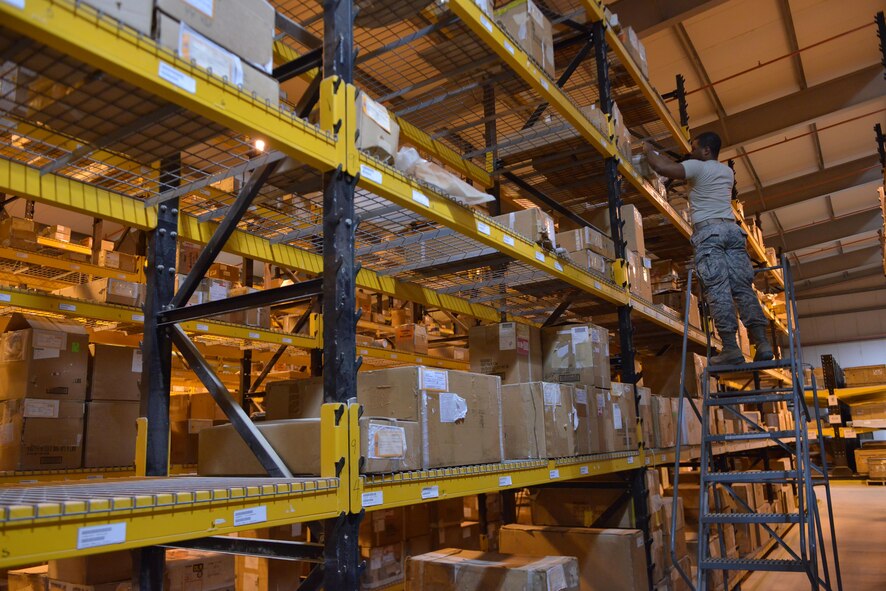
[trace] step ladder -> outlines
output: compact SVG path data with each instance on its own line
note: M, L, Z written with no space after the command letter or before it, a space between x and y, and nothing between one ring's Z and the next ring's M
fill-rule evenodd
M740 588L739 571L774 571L804 573L811 589L842 590L827 465L823 454L821 467L810 460L808 422L814 422L819 449L824 449L816 385L813 377L811 410L806 403L797 311L790 266L783 256L780 265L759 269L754 272L781 271L784 277L788 340L787 356L780 359L736 365L707 366L702 375L702 400L700 409L685 387L688 342L689 302L694 272L690 270L687 281L681 377L681 393L677 422L678 435L674 471L674 504L678 498L684 412L693 412L701 423L699 528L698 535L697 575L695 580L678 565L675 547L677 512L672 513L670 552L673 564L687 584L696 591ZM787 452L790 461L771 471L766 460L763 471L730 471L724 456L717 454L731 445L753 441L767 441ZM753 555L739 557L725 545L724 527L728 524L756 524L765 531L763 547L775 540L775 548L783 548L789 558L777 559ZM792 512L757 512L735 491L735 484L763 484L771 501L774 487L789 486L798 499ZM786 403L793 415L794 427L769 431L761 414L761 425L742 413L739 404ZM716 408L745 424L747 433L711 434L709 417ZM830 531L830 557L825 542L817 489L823 489ZM720 380L743 383L753 389L727 390ZM787 542L787 529L798 527L798 541L792 544ZM707 332L707 360L711 358L711 333ZM710 327L710 318L703 304L703 324ZM785 381L773 378L775 371L787 373ZM724 502L729 502L736 510L724 509ZM712 549L711 541L720 540ZM711 391L711 381L718 385Z

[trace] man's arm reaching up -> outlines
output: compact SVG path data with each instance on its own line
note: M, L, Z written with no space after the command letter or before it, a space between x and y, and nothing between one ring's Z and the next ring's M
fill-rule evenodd
M686 179L686 173L683 165L673 161L654 150L650 145L645 144L645 155L650 167L658 174L671 179Z

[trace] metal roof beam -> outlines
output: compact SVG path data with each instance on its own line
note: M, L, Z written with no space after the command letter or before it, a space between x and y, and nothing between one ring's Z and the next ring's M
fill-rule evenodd
M799 267L795 269L795 275L799 283L803 283L803 280L840 273L845 276L857 267L868 267L874 262L882 267L881 252L881 247L877 245L842 254L838 254L801 263Z
M832 275L826 277L814 278L795 281L795 289L798 293L836 284L841 284L854 279L876 275L882 275L882 263L879 262L875 265L868 265L854 269L847 270L841 273Z
M618 14L620 23L633 27L639 37L646 37L708 10L725 3L726 0L620 0L607 7L614 13Z
M771 136L785 129L813 121L826 115L882 98L886 93L886 82L883 78L883 68L878 63L826 82L804 89L755 107L728 116L722 121L713 121L693 129L693 135L712 130L724 138L729 138L728 146L724 145L725 150Z
M746 216L766 210L775 209L882 179L880 171L880 164L876 155L872 155L827 168L823 170L764 187L760 193L755 190L746 192L737 197L744 202L744 211Z
M794 251L806 248L870 231L876 230L882 227L883 221L882 215L879 209L866 210L831 220L826 220L801 228L785 232L783 236L783 243L785 251Z

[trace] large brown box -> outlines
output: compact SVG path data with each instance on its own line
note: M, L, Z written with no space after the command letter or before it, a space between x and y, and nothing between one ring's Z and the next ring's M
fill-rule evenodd
M431 535L432 548L451 548L455 547L470 550L480 550L480 541L481 529L479 523L475 522L462 522L462 523L441 527L432 528Z
M474 372L499 376L504 384L526 383L543 379L540 330L527 324L511 322L472 327L469 333L469 351L471 370Z
M502 386L504 458L509 460L524 459L554 458L575 455L575 432L573 404L573 386L546 382L533 382L533 383Z
M130 466L135 463L136 421L139 415L139 401L91 401L87 403L84 443L84 456L83 465L87 468Z
M373 589L388 586L403 580L404 571L403 548L402 542L385 546L374 547L364 546L360 547L361 557L366 561L366 567L361 578L361 588L366 589Z
M407 561L406 591L432 590L437 591L533 591L537 590L578 591L579 587L578 566L575 558L566 556L548 556L544 557L487 553L447 548L426 554L410 557Z
M607 444L607 432L612 430L613 426L613 417L611 401L611 393L609 389L593 388L594 394L591 403L591 408L592 416L596 419L592 422L591 441L592 453L602 453L608 451Z
M646 257L642 215L635 205L626 204L621 207L621 216L624 222L623 231L623 237L627 244L627 250L635 252L638 257ZM591 221L601 230L607 234L611 232L611 228L608 209L602 208L598 214L594 215Z
M98 344L92 344L88 347L92 350L88 400L140 401L140 385L143 363L141 348L135 348Z
M235 556L235 589L246 591L287 591L292 589L293 582L309 574L312 565L303 562L282 560L265 559L252 556ZM288 541L307 541L306 530L301 523L243 532L238 532L238 537L266 539Z
M83 325L39 317L14 314L9 317L4 332L0 337L0 399L12 399L28 397L67 400L84 400L86 396L88 365L88 337Z
M87 283L64 288L54 292L60 296L102 303L116 304L126 306L139 307L144 303L145 285L116 278L99 278Z
M598 451L591 443L591 437L597 437L596 403L593 399L593 387L582 385L574 385L573 403L575 415L575 455L585 455Z
M555 240L556 240L555 225L553 218L538 208L531 208L508 213L493 217L494 221L537 244L556 247Z
M623 504L620 510L610 515L603 521L598 523L601 518L618 500L623 491L613 489L553 488L539 488L531 491L530 500L533 525L542 525L576 527L596 527L629 528L634 527L631 503Z
M234 54L269 73L272 66L272 57L275 15L273 6L264 0L217 0L196 2L192 0L155 0L155 7L179 21L187 23L193 29L217 43Z
M633 388L632 384L625 384L617 382L611 382L610 398L612 410L612 429L606 431L607 441L607 451L622 451L633 450L637 448L637 434L636 425L637 419Z
M288 380L269 382L265 388L264 406L267 420L275 420L297 418L319 418L324 396L322 378L309 378L301 380Z
M676 444L673 409L672 399L660 396L652 396L652 407L654 438L654 447L660 449L674 447ZM687 403L684 412L692 412Z
M463 520L464 512L464 501L460 498L454 497L439 500L428 504L429 508L429 517L431 525L435 527L443 527L460 524Z
M681 353L677 352L654 357L648 356L642 357L643 375L642 385L648 387L655 393L659 395L673 398L680 396ZM693 397L702 397L702 377L706 364L705 358L697 354L690 354L687 360L685 383L689 395ZM711 391L715 391L712 380Z
M166 567L164 575L164 591L227 591L233 589L235 580L233 555L207 552L175 549L166 551Z
M592 324L584 324L542 329L542 353L545 381L590 385L602 388L608 388L611 381L609 363L608 330Z
M78 401L24 398L13 400L0 401L0 470L51 470L80 468L83 450L84 402Z
M415 422L389 419L377 419L365 417L360 420L361 441L361 452L366 458L364 472L384 472L420 469L419 427ZM259 422L257 427L293 474L320 475L320 419L309 418ZM232 425L226 424L204 429L199 433L198 474L214 476L253 476L267 474ZM379 435L379 431L386 431L389 436Z
M46 591L48 588L48 568L46 564L40 566L11 570L7 573L8 591Z
M98 260L98 265L107 268L117 269L126 272L134 273L138 271L138 267L139 257L137 256L115 251L105 250L100 250Z
M647 587L645 550L641 531L634 529L601 529L519 525L511 524L503 527L500 532L500 551L543 556L563 554L563 548L568 548L569 553L577 557L580 575L580 590L585 591L633 591Z
M870 470L869 461L876 459L886 459L886 448L874 448L865 447L854 450L854 456L856 463L856 471L860 474L869 474Z
M639 398L639 416L644 447L649 448L654 447L655 436L654 433L654 425L651 390L642 386L638 386L637 391Z
M404 535L406 539L415 538L429 535L431 522L430 511L431 503L417 503L419 504L409 505L404 508L405 512L404 517Z
M147 36L151 35L153 16L153 2L146 0L85 0L84 3L92 6L107 15L131 27ZM50 577L57 579L61 577Z
M428 337L426 328L422 325L416 324L404 324L397 327L395 335L395 347L399 350L424 355L428 355Z
M363 404L366 415L389 417L418 422L421 427L422 467L427 468L501 462L503 451L501 431L502 413L500 379L496 376L421 367L401 367L360 373L358 381L358 401Z
M573 252L583 250L589 250L603 256L608 259L614 259L615 255L614 244L611 238L593 228L587 227L563 232L557 234L557 245L569 252Z
M880 385L886 383L886 365L873 365L869 366L864 366L845 368L844 375L847 388L848 387L876 385Z
M37 238L36 225L34 221L21 218L8 217L0 221L0 246L22 250L35 250Z
M50 579L59 580L80 585L94 585L128 580L132 574L132 566L131 551L125 550L66 559L48 561L48 575Z
M495 16L498 23L518 42L520 46L552 79L555 75L555 69L552 24L531 0L517 0L496 11Z
M404 507L375 510L367 513L360 525L358 539L359 546L376 547L398 543L404 540Z
M491 522L501 521L502 515L501 495L497 493L485 494L486 521ZM480 521L480 508L478 495L464 497L464 519L467 521Z

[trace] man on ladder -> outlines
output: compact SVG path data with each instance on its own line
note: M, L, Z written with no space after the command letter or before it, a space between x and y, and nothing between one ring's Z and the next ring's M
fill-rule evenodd
M691 242L695 251L695 268L703 283L706 300L723 344L720 354L711 358L711 365L735 365L744 363L744 357L737 343L738 326L735 311L735 305L756 349L754 361L773 360L773 350L766 337L767 320L752 287L754 275L752 266L746 247L747 234L736 222L731 205L731 197L734 180L733 171L726 165L717 160L721 145L721 138L713 132L705 132L692 139L690 158L680 163L672 161L647 145L645 151L650 168L666 178L687 180L690 190L689 200L693 227Z

